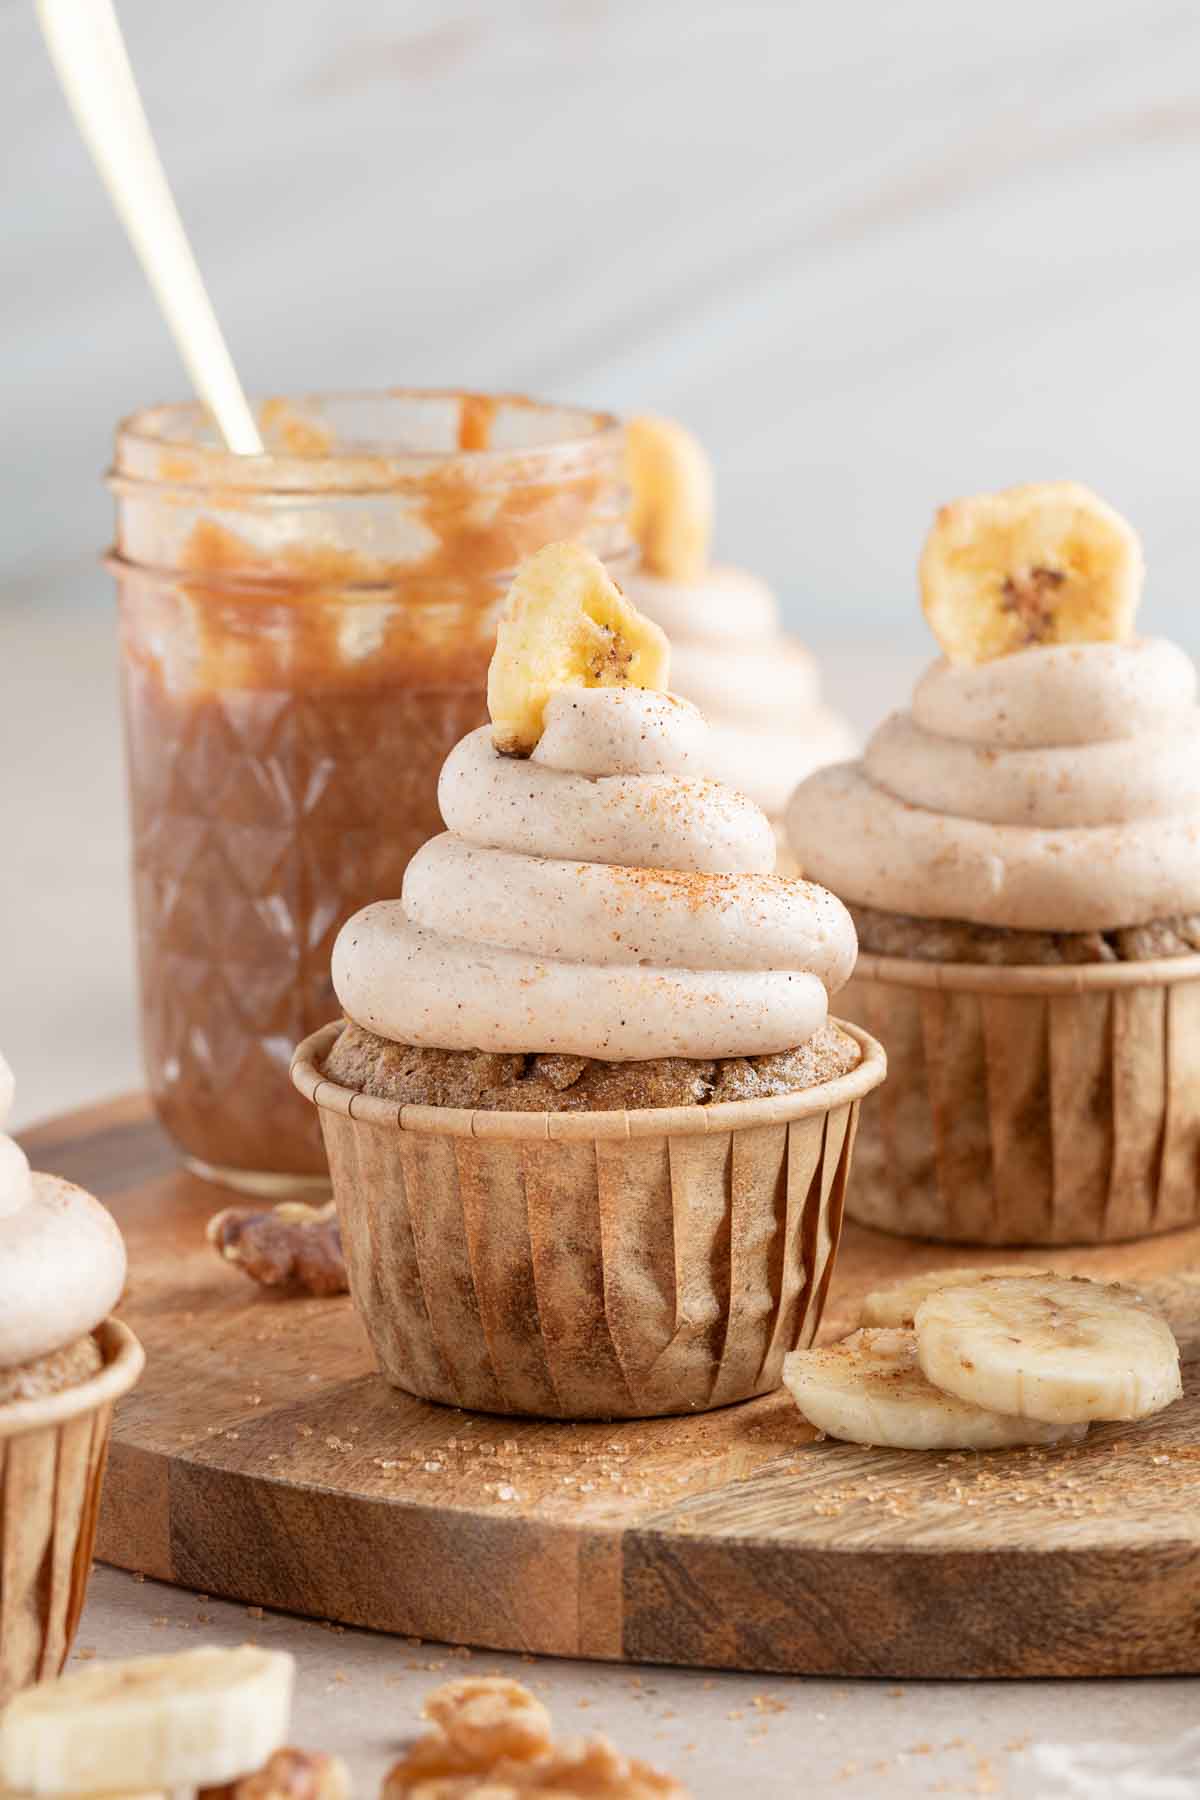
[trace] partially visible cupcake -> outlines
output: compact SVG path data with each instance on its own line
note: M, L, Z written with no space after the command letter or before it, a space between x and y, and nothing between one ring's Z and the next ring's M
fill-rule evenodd
M348 1019L300 1047L294 1078L320 1107L353 1293L387 1378L428 1398L495 1411L567 1417L637 1416L715 1406L775 1387L784 1351L816 1331L832 1266L859 1097L883 1078L882 1051L859 1030L830 1021L827 1004L854 966L855 938L846 909L816 886L775 876L772 829L751 800L707 776L707 729L697 709L667 693L667 640L626 602L594 557L573 545L550 545L522 567L509 598L488 685L492 725L468 735L446 759L438 795L448 830L412 859L401 899L374 903L347 922L335 946L332 978Z
M939 512L920 561L924 610L945 654L918 682L911 710L892 715L873 736L862 760L816 773L798 788L787 814L791 840L808 869L851 906L862 950L852 989L855 1009L888 1043L893 1081L864 1126L856 1217L887 1229L946 1239L995 1243L1093 1242L1144 1235L1200 1220L1200 812L1200 717L1195 666L1174 644L1132 635L1144 569L1132 528L1085 487L1055 482L957 502Z
M815 658L799 641L783 633L777 600L765 581L741 569L709 561L714 489L711 467L702 446L676 422L642 415L628 422L629 471L633 502L630 528L641 553L640 566L622 582L633 604L664 629L672 645L672 689L700 708L709 726L710 753L721 779L748 795L780 829L788 799L797 781L815 768L853 754L858 745L847 721L822 702L820 675Z
M68 1652L82 1607L89 1573L113 1401L135 1383L143 1365L142 1351L126 1328L108 1316L124 1285L126 1266L122 1237L107 1211L86 1192L51 1175L33 1172L15 1140L0 1134L0 1547L0 1705L20 1688L59 1671ZM0 1127L7 1118L13 1091L12 1073L0 1057Z

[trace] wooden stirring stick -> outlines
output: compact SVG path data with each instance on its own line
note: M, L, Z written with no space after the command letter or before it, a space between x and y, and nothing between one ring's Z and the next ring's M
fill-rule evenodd
M198 393L213 414L229 450L242 455L263 455L263 444L182 225L141 102L112 0L36 0L36 9L52 59L79 128L142 265Z

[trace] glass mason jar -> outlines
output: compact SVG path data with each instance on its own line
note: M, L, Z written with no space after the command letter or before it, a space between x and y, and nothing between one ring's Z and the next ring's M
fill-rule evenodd
M508 397L400 391L267 402L260 414L268 455L241 459L222 449L198 406L158 407L120 426L110 484L116 498L116 541L109 561L119 592L144 1054L157 1115L194 1170L255 1192L299 1190L327 1179L315 1112L292 1087L287 1072L295 1044L338 1013L328 971L333 940L345 918L372 899L398 896L408 858L439 829L437 776L449 748L486 718L484 690L498 607L518 561L548 541L573 537L619 570L629 556L621 428L611 416Z

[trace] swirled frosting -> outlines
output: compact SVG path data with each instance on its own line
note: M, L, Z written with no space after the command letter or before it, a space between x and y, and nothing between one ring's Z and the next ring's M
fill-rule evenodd
M0 1229L4 1221L29 1203L32 1193L32 1178L28 1160L18 1144L11 1137L4 1134L2 1129L10 1114L14 1093L13 1073L4 1058L0 1054Z
M384 1037L422 1047L564 1053L624 1062L669 1056L702 1058L774 1053L802 1044L826 1022L829 996L847 980L857 951L852 923L839 901L808 882L774 876L775 837L767 819L747 797L707 777L706 727L696 708L670 695L628 688L560 690L548 702L544 735L528 760L499 755L486 727L461 740L443 767L438 797L448 831L425 845L408 866L401 899L371 904L348 922L335 943L332 980L347 1017Z
M716 565L697 582L670 582L641 569L621 581L632 604L664 628L672 646L672 687L699 707L710 726L710 755L719 778L747 793L771 818L780 819L795 783L812 769L852 754L857 745L848 724L822 702L818 666L809 651L782 632L776 599L767 584L739 569Z
M86 1192L54 1176L32 1172L22 1151L11 1138L0 1134L0 1368L16 1366L65 1347L95 1327L111 1310L123 1288L126 1270L125 1250L118 1228L106 1210ZM12 1071L0 1056L0 1128L6 1122L13 1095Z
M1195 667L1182 651L1163 640L1035 647L973 667L937 661L918 682L911 712L893 714L874 734L861 761L819 771L799 786L788 809L788 835L810 872L851 901L892 911L1020 929L1086 931L1134 926L1200 907L1200 718Z

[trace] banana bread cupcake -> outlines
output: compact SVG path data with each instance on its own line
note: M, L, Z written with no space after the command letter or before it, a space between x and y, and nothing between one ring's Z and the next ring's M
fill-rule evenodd
M848 902L861 939L852 1003L890 1045L894 1082L864 1127L856 1217L887 1229L962 1242L1083 1243L1137 1237L1200 1219L1200 713L1195 666L1174 644L1132 635L1144 572L1138 538L1120 516L1082 486L1057 482L959 502L940 511L921 556L924 611L945 653L918 682L911 710L892 715L873 736L861 761L820 772L800 785L788 810L791 839L812 872Z
M105 1209L86 1192L49 1174L34 1173L15 1140L0 1133L0 1548L0 1706L19 1688L58 1672L68 1653L86 1591L113 1401L136 1381L144 1358L127 1328L107 1317L125 1285L125 1251L118 1229ZM7 1118L13 1094L12 1074L0 1057L0 1127Z
M679 423L641 415L628 426L629 470L634 503L630 528L641 553L640 567L624 581L627 598L664 629L672 645L672 688L699 708L709 725L708 753L718 778L748 795L772 819L784 857L783 815L794 784L811 770L852 755L858 746L848 722L822 702L819 667L807 648L783 632L777 600L765 582L741 569L709 561L713 499L713 472L703 447Z
M425 1397L492 1410L566 1417L642 1416L718 1405L775 1387L784 1351L816 1331L836 1245L858 1100L883 1077L883 1053L862 1031L830 1021L827 1004L854 966L855 937L846 909L813 884L775 876L772 828L753 802L708 777L706 725L695 708L665 692L668 650L662 632L627 603L590 552L555 544L520 570L501 622L488 691L493 724L465 737L446 761L438 794L447 829L411 861L400 900L375 902L346 923L334 949L333 981L349 1022L300 1047L295 1078L321 1109L353 1294L388 1379Z

